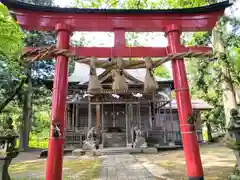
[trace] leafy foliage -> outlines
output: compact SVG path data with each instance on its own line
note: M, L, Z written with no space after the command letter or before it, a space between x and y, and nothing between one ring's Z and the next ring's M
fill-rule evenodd
M21 51L23 47L23 38L24 36L19 26L15 21L10 15L6 6L4 6L1 2L0 5L0 37L1 41L0 42L0 54L4 54L6 56L11 56L18 55Z
M207 121L214 125L219 126L223 128L225 123L225 117L222 96L223 98L221 84L222 80L221 76L223 67L226 67L229 71L231 75L234 85L239 84L239 78L240 74L239 69L240 60L239 55L239 36L234 33L234 29L239 28L239 22L233 17L224 16L221 20L218 25L222 33L221 36L224 43L226 50L226 58L220 60L212 59L192 59L187 61L188 77L191 89L191 93L193 98L198 98L202 99L206 101L214 107L211 111L206 112L202 113L202 119ZM198 32L188 35L183 33L183 41L188 45L203 45L207 46L211 45L211 32ZM193 1L189 1L179 0L175 1L169 0L168 5L175 8L181 8L201 6L217 2L215 0L209 1L201 0ZM231 32L227 31L227 26L228 28L230 24L233 27Z
M159 77L166 78L170 78L170 76L169 72L166 68L166 67L162 65L162 66L157 67L154 71L154 75Z
M231 19L224 16L219 23L217 27L221 33L221 39L227 50L225 53L225 57L207 60L192 59L192 60L188 62L189 78L192 88L192 94L198 98L203 99L215 107L215 108L208 112L203 113L203 119L207 120L213 124L219 125L224 128L225 121L225 117L222 97L223 93L221 84L225 77L223 71L222 73L223 68L228 70L230 74L231 79L229 79L229 83L232 83L236 85L240 83L240 72L238 67L239 65L239 53L238 55L239 47L239 43L240 37L231 32L226 32L226 26L233 21L235 22L235 26L239 26L240 24L236 23L235 19ZM209 45L211 42L210 33L194 33L192 40L188 43L192 45Z
M9 97L14 93L15 89L24 77L25 76L21 73L22 67L22 65L19 60L19 55L21 51L23 48L24 40L23 42L24 35L19 26L15 21L10 15L8 11L7 7L0 3L0 40L1 38L0 45L0 99L1 103L0 104L1 108L0 113L2 110L2 106L6 99L6 97ZM17 103L13 101L6 111L10 111L11 108L13 114L16 112L17 108L16 109ZM1 122L4 122L5 117L4 119L3 117L7 114L1 114Z
M74 7L87 8L105 8L110 9L108 8L125 9L142 9L146 8L151 9L156 9L168 4L163 1L147 0L137 0L139 1L133 0L122 0L124 1L116 0L89 0L87 1L75 0L74 5Z
M23 75L21 72L21 65L19 60L18 57L23 48L24 43L23 39L24 35L19 26L15 21L10 15L8 11L7 7L0 3L0 40L1 38L0 45L0 99L2 103L4 99L4 98L9 96L12 92L11 89L16 86L23 77Z
M26 121L25 116L20 115L23 104L26 100L26 93L33 92L33 102L34 108L32 109L42 112L49 113L51 101L50 99L51 95L51 91L46 89L42 80L50 78L53 76L54 61L44 61L34 62L31 66L30 74L26 73L26 66L18 60L18 56L22 49L24 44L28 46L36 47L38 46L55 44L56 34L52 32L24 31L25 35L25 40L23 34L18 25L11 17L8 13L7 8L1 4L0 21L1 25L0 29L6 28L8 32L0 31L0 36L1 40L0 44L0 78L1 76L0 85L0 99L2 103L7 98L11 97L13 90L17 87L24 78L28 81L24 81L23 85L17 94L17 98L12 99L1 115L1 120L3 123L5 115L13 117L14 124L18 131L19 131L23 121L22 120ZM49 130L49 116L47 119L46 116L43 119L40 113L33 113L33 133L39 134L44 129ZM39 5L48 5L48 6L53 4L51 0L47 0L37 1L26 0L21 2L33 3L37 3ZM32 83L33 89L29 91L29 78ZM9 48L6 48L6 45L5 41L9 42ZM10 32L16 33L13 37ZM27 111L23 109L23 115ZM1 43L3 42L5 43L3 46ZM13 27L9 28L11 24ZM22 36L20 39L20 35ZM2 47L4 46L4 50Z
M54 4L52 0L19 0L17 1L22 2L35 5L48 6L54 6Z
M86 0L88 1L75 0L74 3L74 7L87 8L104 8L129 9L158 9L183 8L197 7L201 6L214 3L217 1L215 0L187 0L189 1L183 0L158 0L160 1L152 0Z

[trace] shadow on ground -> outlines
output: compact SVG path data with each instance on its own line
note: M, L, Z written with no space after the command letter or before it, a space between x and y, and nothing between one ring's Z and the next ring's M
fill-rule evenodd
M65 156L64 161L63 174L64 180L95 180L99 178L100 172L105 169L100 166L106 166L107 172L114 172L113 175L115 180L116 174L120 174L122 176L120 177L127 176L124 180L128 178L127 172L131 175L135 175L139 176L139 167L144 174L150 175L149 172L155 176L162 180L187 180L184 155L182 150L170 150L168 151L160 152L156 154L136 154L129 157L127 156L123 164L123 158L120 154L113 157L108 157L109 161L104 165L103 161L103 157L96 158L98 157L80 156L82 157ZM203 169L204 167L205 180L226 180L228 176L232 171L235 163L235 156L231 150L219 144L207 144L200 147ZM19 156L9 168L11 176L14 180L43 180L45 175L45 165L46 161L42 159L37 159L34 153L31 158L29 153L27 153ZM110 175L108 173L104 177L108 176Z
M235 163L235 156L231 150L221 145L216 143L217 144L210 144L204 145L200 147L201 155L202 162L204 170L204 178L207 180L226 180L229 174L232 173L233 167ZM138 155L135 157L143 163L143 164L147 162L157 165L160 169L161 168L165 170L162 174L159 170L156 176L161 177L160 179L184 180L187 180L185 162L184 155L182 150L174 150L172 151L159 152L158 154L142 155Z
M100 168L101 161L99 159L88 157L75 158L71 157L65 157L65 159L63 165L63 174L64 180L79 180L77 179L86 180L91 180L95 179L99 176ZM45 172L45 168L46 160L36 160L20 162L15 163L10 166L9 170L10 174L13 179L14 180L44 180Z

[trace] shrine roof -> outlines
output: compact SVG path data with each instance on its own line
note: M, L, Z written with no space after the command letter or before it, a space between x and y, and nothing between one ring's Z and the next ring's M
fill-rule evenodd
M197 99L193 100L192 98L191 102L193 111L194 110L208 110L213 109L213 106L212 106L206 102L200 99ZM171 102L172 109L177 109L177 103L176 99L173 99ZM169 108L169 104L168 104L164 107Z
M9 9L18 9L34 11L45 12L49 12L70 13L80 13L87 14L85 13L106 14L163 14L167 13L176 14L182 13L186 14L193 13L198 13L213 12L213 11L225 9L225 8L230 6L232 4L228 2L230 1L226 1L209 5L201 7L192 8L174 9L96 9L76 8L67 8L53 7L34 5L25 3L13 0L1 0L2 3L6 5Z
M75 66L73 73L69 76L68 81L70 83L75 83L84 84L88 83L89 79L89 73L90 69L89 65L81 63L77 63L76 61ZM128 79L133 79L133 81L143 83L145 78L146 69L142 68L138 68L140 69L128 69L124 70L130 77L125 79L128 81ZM156 80L156 81L161 82L161 81L164 82L169 81L169 83L172 83L172 79L167 79L155 76ZM105 70L101 68L97 68L96 70L98 76L102 74Z

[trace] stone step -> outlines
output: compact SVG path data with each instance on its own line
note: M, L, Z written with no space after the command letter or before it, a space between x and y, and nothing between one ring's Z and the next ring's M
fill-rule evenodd
M122 154L126 154L137 153L141 153L141 149L129 148L122 148L124 147L120 148L116 148L112 147L111 148L107 148L99 150L100 152L101 150L101 154L104 155L109 155Z
M126 143L104 143L104 147L126 147Z
M120 147L112 147L110 148L106 148L95 150L91 150L87 151L80 149L75 149L72 153L73 156L81 156L85 154L91 154L95 156L108 155L125 154L134 154L139 153L154 154L158 152L157 149L158 148L138 148Z
M124 147L126 148L109 148L101 149L97 150L102 153L99 154L106 155L122 154L132 154L141 153L152 154L156 154L158 152L157 148L130 148Z
M110 147L126 147L126 143L121 143L123 144L104 144L104 147L107 147L105 148Z
M129 153L123 152L116 152L118 151L114 152L113 151L111 152L101 152L102 157L103 156L108 155L117 155L128 154L132 154L128 152Z

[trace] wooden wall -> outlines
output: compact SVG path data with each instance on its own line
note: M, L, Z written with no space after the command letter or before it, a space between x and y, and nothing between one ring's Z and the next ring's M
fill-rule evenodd
M140 113L138 110L138 104L127 105L127 110L125 104L120 104L114 105L110 104L101 106L100 112L102 112L100 120L104 131L109 127L113 127L113 121L116 127L121 127L125 131L127 131L128 137L128 143L131 143L132 137L132 131L133 127L137 126L138 122L138 114L140 114L141 129L145 134L148 137L147 140L150 144L154 144L165 145L171 142L181 143L181 137L180 133L179 120L177 110L160 109L156 112L155 116L152 121L150 110L150 104L146 103L142 103L140 107ZM66 131L65 136L70 143L74 142L74 144L80 144L82 140L80 139L84 139L87 132L88 122L88 104L68 104L68 108L66 122ZM91 105L92 126L96 126L96 105ZM201 131L201 126L200 113L196 113L198 114L197 118L196 129ZM126 126L126 118L128 121ZM129 115L126 117L126 113ZM102 125L102 119L104 120ZM198 137L201 139L201 136Z

